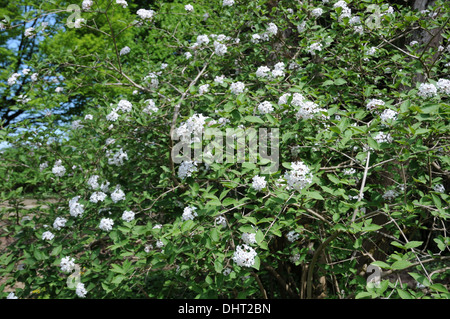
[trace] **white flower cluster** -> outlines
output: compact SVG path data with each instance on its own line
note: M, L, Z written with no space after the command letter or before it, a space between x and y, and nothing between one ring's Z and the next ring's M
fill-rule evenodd
M236 95L243 93L245 89L245 84L243 82L237 81L238 82L234 82L230 85L230 89L231 93L235 94Z
M143 110L144 113L149 114L155 113L159 110L155 103L153 99L148 99L144 102L146 103L146 107Z
M49 231L45 231L42 235L42 239L45 240L49 240L49 241L53 239L54 238L54 234Z
M219 216L215 218L215 225L219 225L223 227L226 227L227 223L225 217L221 216Z
M431 98L437 95L437 88L434 84L428 83L421 83L419 86L419 88L418 95L423 98Z
M180 165L178 171L178 176L180 179L184 179L187 177L189 177L193 175L191 174L198 171L197 167L197 163L194 161L183 161Z
M439 79L437 83L436 82L436 86L439 92L448 95L450 95L450 80L446 79Z
M60 263L61 271L68 273L73 271L74 270L76 266L75 263L75 259L72 257L63 257Z
M152 10L140 9L135 13L142 19L145 20L152 20L155 14L155 11Z
M122 48L119 53L120 56L128 54L130 51L131 53L131 49L127 46L126 46Z
M52 169L52 173L59 177L63 177L66 171L66 170L64 166L62 166L62 162L61 160L57 160L54 165Z
M125 8L129 5L128 4L126 0L116 0L116 4L122 5L123 8Z
M390 201L394 199L398 195L396 191L394 190L389 190L385 192L382 196L383 199Z
M202 95L208 92L209 90L209 84L203 84L205 85L201 85L199 88L199 94Z
M182 218L183 221L192 220L199 215L194 211L198 208L191 206L189 207L185 207L183 211Z
M260 191L267 187L267 182L265 179L265 177L261 177L258 175L257 175L252 178L252 186L255 190Z
M107 196L104 192L98 191L99 192L94 192L90 197L90 202L95 203L101 202L105 200Z
M290 231L286 236L289 242L293 242L297 240L299 238L300 234L294 231Z
M223 1L222 5L225 6L233 6L235 4L235 0L223 0Z
M441 184L438 184L434 185L433 189L435 192L444 193L445 191L445 187Z
M242 245L238 246L237 246L232 259L236 264L240 266L249 267L253 266L255 262L255 258L257 255L256 251L251 247L245 244Z
M299 191L311 183L313 177L312 173L305 163L299 161L290 163L292 170L285 172L284 178L286 181L288 190L295 190Z
M342 9L342 10L339 17L339 21L342 21L342 19L347 17L350 18L351 16L351 10L348 6L347 2L343 0L339 0L341 1L336 2L333 6L334 9L338 8L338 7Z
M126 196L124 192L121 190L120 185L116 185L116 186L115 190L111 193L111 198L115 204L116 203L119 201L124 200L125 200Z
M377 99L370 99L366 105L366 108L370 111L371 111L380 106L384 106L385 104L385 102L381 100Z
M267 114L273 112L274 109L271 102L269 101L264 101L258 105L258 109L260 113L265 114Z
M28 27L30 28L25 29L24 36L28 38L29 37L33 37L35 35L34 31L36 30L32 27Z
M127 222L131 222L135 217L135 213L132 211L124 211L122 215L122 219Z
M111 150L106 150L106 155L108 159L108 164L112 165L121 166L124 164L124 160L128 160L128 156L126 152L125 153L121 147L117 152L114 153L113 154Z
M245 244L250 245L255 244L256 242L256 233L252 233L244 232L241 237Z
M279 98L278 103L280 106L288 104L288 100L292 97L290 105L298 109L296 115L297 119L310 119L314 117L318 113L322 112L326 112L326 109L320 107L315 103L311 101L306 100L306 99L302 94L298 93L294 93L293 95L289 93L285 93ZM328 116L323 115L324 120Z
M7 82L9 86L11 86L15 84L16 84L17 80L17 79L22 75L18 73L14 73L8 78Z
M98 184L99 175L94 175L90 177L87 182L90 187L90 188L94 190L99 188L100 186L99 182Z
M85 10L90 10L92 5L93 5L93 1L91 0L83 0L82 5L82 9Z
M176 130L176 135L180 137L181 137L181 139L186 141L190 140L192 134L193 135L199 135L203 132L204 126L208 117L206 117L201 114L194 113L186 122L183 122Z
M84 205L77 202L80 198L80 196L76 196L70 200L69 203L69 207L70 215L74 217L77 217L82 215L84 211Z
M65 225L67 221L67 219L62 217L57 217L54 222L53 224L53 228L57 229L58 230L59 230L64 227L65 227Z
M311 55L315 55L316 53L316 51L321 51L322 49L322 44L318 42L314 43L313 43L308 47L307 51L308 49L308 51Z
M398 115L398 112L395 111L390 109L385 109L380 115L382 122L387 122L396 120Z
M159 80L158 77L161 73L159 70L157 73L151 72L146 76L145 76L143 80L150 88L154 89L158 88L159 84Z
M191 12L194 11L194 7L190 4L185 5L184 7L187 12Z
M317 18L321 16L323 13L323 9L321 8L316 8L312 10L311 13L312 16Z
M389 133L379 132L374 136L374 140L378 143L380 144L383 143L391 143L393 140L392 136Z
M250 40L253 44L257 44L261 42L262 41L269 41L271 36L276 35L278 32L278 27L273 23L269 23L267 27L265 32L261 34L254 34L252 35Z
M282 62L276 63L273 70L266 66L260 66L257 70L255 75L259 78L266 78L270 80L280 77L284 77L285 73L284 71L285 69L285 64Z
M86 288L85 290L85 285L82 283L78 283L76 287L76 293L78 297L83 298L86 296L87 292Z
M114 226L114 221L110 218L102 218L100 221L99 228L104 231L108 231L112 230L113 224Z

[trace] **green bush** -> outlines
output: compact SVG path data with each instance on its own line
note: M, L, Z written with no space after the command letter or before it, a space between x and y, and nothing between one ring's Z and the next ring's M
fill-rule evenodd
M61 46L45 49L60 53L46 56L55 74L64 76L62 93L25 83L43 101L59 104L62 95L78 95L82 87L89 87L85 112L66 127L54 125L59 114L49 114L43 120L47 126L23 134L2 134L16 148L3 151L1 200L19 200L28 192L48 206L25 210L18 205L3 209L4 235L15 239L0 256L0 275L6 279L0 294L6 298L15 284L23 284L13 292L21 298L448 298L449 228L449 98L450 92L448 47L450 7L447 1L438 1L426 11L413 10L410 6L377 1L233 1L201 1L192 2L193 11L184 10L188 2L159 2L149 9L130 4L125 8L114 1L95 1L89 10L80 11L81 27L60 29ZM250 144L236 149L245 150L243 159L207 161L207 146L212 146L211 156L220 154L221 145L206 137L183 144L202 152L203 157L180 162L175 155L181 142L173 134L221 132L228 130L239 137L242 132L258 135L258 152L253 159ZM269 154L262 153L262 129L269 129ZM368 267L382 272L379 285L371 284ZM81 44L93 39L100 44L91 50ZM31 60L33 72L42 74L39 61ZM401 276L412 279L409 286ZM74 40L63 37L67 31Z

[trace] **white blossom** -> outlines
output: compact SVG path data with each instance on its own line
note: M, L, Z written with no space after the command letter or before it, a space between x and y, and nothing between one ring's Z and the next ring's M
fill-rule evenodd
M45 231L42 235L42 239L45 240L49 240L49 241L53 239L54 238L54 234L49 231Z
M382 122L393 121L391 120L396 120L397 118L398 113L395 111L390 109L386 109L381 113L380 117L382 121Z
M135 213L131 211L124 211L122 215L122 219L127 222L131 222L135 217Z
M437 184L433 186L433 190L436 192L443 193L445 192L445 187L441 184Z
M265 177L261 177L258 175L257 175L252 178L252 186L255 190L260 191L264 189L266 187L267 183L265 179Z
M231 93L236 94L236 95L244 92L245 88L245 84L242 82L239 81L237 82L232 83L230 87Z
M72 257L63 257L60 263L61 271L68 273L73 271L74 270L76 266L75 263L75 259Z
M205 85L201 85L199 88L199 94L202 95L208 92L209 90L209 84L203 84Z
M104 231L108 231L112 230L113 224L114 226L114 221L110 218L102 218L99 225L99 228Z
M18 299L18 298L15 294L14 292L10 292L6 298L7 299Z
M59 230L64 227L65 227L65 225L67 221L67 219L62 217L57 217L54 222L53 224L53 228L57 229L58 230Z
M258 109L260 113L265 114L267 114L273 112L274 109L271 102L267 101L264 101L258 105Z
M235 0L223 0L223 1L222 5L225 6L231 6L235 4Z
M250 245L255 244L256 242L256 233L252 233L244 232L241 237L245 244Z
M8 85L12 86L12 85L16 84L17 80L21 75L18 73L13 73L8 79L7 81Z
M379 106L384 106L385 104L385 102L381 100L377 99L370 99L366 105L366 108L370 111L378 107Z
M183 211L182 218L183 221L192 220L199 215L194 211L198 208L191 206L189 207L185 207Z
M111 155L111 151L109 150L106 151L106 155L108 158L108 164L112 165L121 166L124 164L124 160L128 160L128 156L126 152L125 153L121 147L116 153L112 154Z
M440 93L443 93L447 95L450 95L450 80L446 79L439 79L437 83L436 82L436 86Z
M290 231L286 236L289 242L293 242L295 241L299 238L300 234L298 234L298 233L294 231Z
M126 100L120 100L118 104L118 106L116 110L121 110L125 112L130 112L132 108L132 103Z
M240 266L249 267L253 266L255 262L255 258L257 255L256 251L251 247L245 244L236 247L236 252L235 250L232 260L237 263L236 264Z
M66 170L64 166L62 166L62 162L61 160L57 160L54 165L52 169L52 173L59 177L63 177L66 171Z
M395 197L399 194L393 190L387 190L382 196L383 199L390 201L394 199L395 199Z
M128 54L131 50L128 46L126 46L122 48L119 53L120 55L120 56Z
M83 0L82 5L82 9L85 10L90 10L92 5L93 5L93 1L91 0Z
M127 197L125 197L125 193L120 189L120 186L116 186L116 187L113 193L111 193L111 199L112 199L114 203L116 203L121 200L123 200Z
M94 192L90 197L90 202L95 203L101 202L104 201L107 196L104 192L98 191L99 192Z
M309 168L301 161L291 163L292 170L285 172L284 178L287 184L287 189L291 190L290 189L299 191L311 183L313 177L311 172Z
M32 27L25 29L24 36L27 37L31 37L35 35L34 33L35 29Z
M127 1L123 0L116 0L116 4L122 5L123 8L126 8L128 5Z
M86 296L87 292L86 288L85 290L85 285L82 283L78 283L76 287L76 293L78 297L83 298Z
M80 198L80 196L76 196L69 201L69 205L70 215L74 217L77 217L82 215L84 211L84 205L77 202Z
M148 105L143 109L144 114L145 113L150 114L157 112L159 110L155 103L153 99L149 99L144 102Z
M197 167L197 163L194 161L183 161L180 165L178 171L178 176L180 179L184 179L187 177L193 176L192 175L193 173L198 171Z
M323 9L321 8L316 8L311 11L312 16L316 17L316 18L321 16L323 13Z
M379 143L390 143L394 140L393 139L389 133L379 132L375 135L374 140L378 142Z
M141 19L146 20L152 20L153 17L155 13L156 12L152 10L140 9L136 12L138 14Z
M308 47L308 51L311 55L315 55L316 53L316 51L321 51L322 49L322 44L320 43L314 43L312 44Z
M226 227L227 223L225 217L221 216L217 216L219 217L216 217L214 223L215 221L215 225L219 225L223 227Z
M434 84L428 83L421 83L419 86L418 96L425 98L430 98L434 97L437 93L437 88Z
M194 11L194 7L190 4L185 5L184 7L187 12L191 12Z

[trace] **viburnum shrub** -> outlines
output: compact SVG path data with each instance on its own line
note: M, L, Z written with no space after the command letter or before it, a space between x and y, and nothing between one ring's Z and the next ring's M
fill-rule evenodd
M450 8L448 1L435 1L432 7L417 8L400 1L344 1L236 0L158 1L145 7L122 0L85 0L77 5L81 9L54 33L54 42L69 32L70 36L53 54L29 57L27 72L9 72L3 89L12 92L20 85L27 94L17 98L17 108L32 104L31 110L48 110L39 127L23 121L17 125L28 130L11 133L13 128L4 128L0 134L14 146L3 150L1 198L4 202L2 235L13 240L0 256L1 296L24 298L449 298L448 286L449 240L449 133L450 61L449 30ZM50 109L80 92L89 92L83 114L72 117L70 125L55 125L59 115ZM40 206L24 210L19 201L28 194L42 201ZM38 37L42 29L22 23L25 37ZM3 29L16 27L21 21L5 21ZM82 45L81 38L91 41L93 50ZM65 7L53 14L70 16Z

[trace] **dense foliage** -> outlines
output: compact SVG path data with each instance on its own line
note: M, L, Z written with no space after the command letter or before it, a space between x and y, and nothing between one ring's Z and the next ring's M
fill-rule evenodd
M35 17L50 13L59 17L47 37L38 26L31 30L23 23L20 28L27 38L42 36L38 52L28 59L25 73L11 71L4 79L4 90L26 92L33 99L16 101L14 107L48 111L38 127L26 121L0 129L0 136L12 145L0 153L2 236L14 240L0 255L0 274L6 281L0 285L0 296L30 298L449 298L449 170L450 58L449 33L450 3L440 0L421 10L405 2L361 1L220 0L156 1L146 6L123 0L86 0L66 12L67 2L56 1L40 13L34 8ZM228 131L231 138L269 131L268 155L260 150L253 159L249 145L245 145L245 160L220 160L220 144L205 136L199 141L190 134ZM77 98L85 110L65 126L59 125L60 114L51 110ZM204 150L203 157L180 160L174 154L182 141L194 149ZM3 22L1 34L20 24L9 17ZM25 209L20 202L31 196L42 205ZM379 282L370 281L381 270Z

